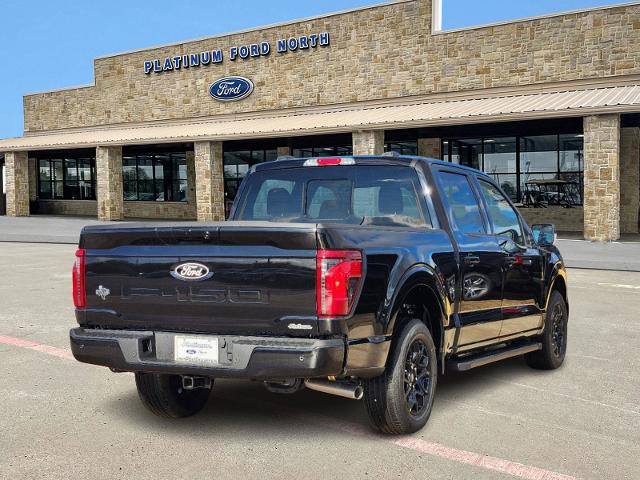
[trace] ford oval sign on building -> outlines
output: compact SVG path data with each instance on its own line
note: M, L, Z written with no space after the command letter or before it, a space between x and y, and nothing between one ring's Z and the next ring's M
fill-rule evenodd
M243 77L232 76L219 79L210 86L210 95L217 100L225 102L242 100L248 96L253 92L254 86L252 81Z

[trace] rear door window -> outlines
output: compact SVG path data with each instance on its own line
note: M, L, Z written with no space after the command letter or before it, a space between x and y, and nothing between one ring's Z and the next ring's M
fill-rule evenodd
M518 215L506 198L495 186L483 180L478 179L478 183L480 187L480 191L487 205L488 215L491 224L495 235L511 239L516 243L523 246L525 242L523 232L520 224Z
M450 215L454 221L459 231L468 234L485 234L486 232L484 223L480 209L480 205L467 176L463 174L442 171L438 171L438 175L443 190L444 196Z

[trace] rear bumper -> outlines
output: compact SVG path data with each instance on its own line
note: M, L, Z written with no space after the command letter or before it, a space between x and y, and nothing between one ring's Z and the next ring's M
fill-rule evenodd
M258 379L281 378L309 378L339 375L344 371L345 343L343 339L307 339L276 337L253 337L219 336L219 363L214 366L181 363L174 360L174 333L145 331L100 330L77 328L70 330L71 349L75 358L81 362L109 367L115 370L206 376L221 378L245 378Z

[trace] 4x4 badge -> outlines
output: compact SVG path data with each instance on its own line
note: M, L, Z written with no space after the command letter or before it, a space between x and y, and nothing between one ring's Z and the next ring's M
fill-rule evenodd
M106 297L110 295L110 290L100 285L98 289L97 289L95 293L99 297L104 301L106 300Z

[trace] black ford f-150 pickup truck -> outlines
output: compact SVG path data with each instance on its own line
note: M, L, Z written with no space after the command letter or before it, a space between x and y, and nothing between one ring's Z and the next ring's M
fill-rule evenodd
M364 398L373 425L384 433L412 433L425 425L431 412L438 377L448 371L462 371L522 354L533 368L552 369L561 366L566 352L568 315L567 278L561 255L553 244L555 234L552 224L528 227L511 202L491 177L472 169L426 158L387 155L359 157L299 159L288 158L255 166L243 182L228 222L167 226L124 225L90 226L83 229L73 271L73 294L79 328L70 330L72 352L79 361L134 373L142 402L158 416L181 417L197 413L206 403L215 378L243 378L263 381L270 391L291 394L304 387L356 399Z

